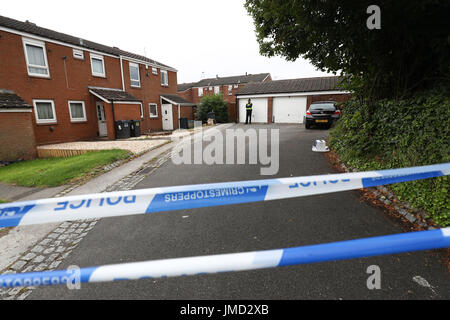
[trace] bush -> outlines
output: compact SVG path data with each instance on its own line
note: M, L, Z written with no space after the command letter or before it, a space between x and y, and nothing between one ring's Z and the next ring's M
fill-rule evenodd
M373 170L417 166L450 162L450 99L447 91L435 92L423 93L409 99L397 100L382 100L375 102L369 107L356 98L352 99L345 104L342 118L331 132L330 145L345 163L362 170ZM406 200L414 206L423 209L428 212L435 222L444 226L450 226L450 198L449 194L450 180L448 176L439 178L396 184L390 186L400 200Z
M216 121L219 123L228 123L228 103L224 99L222 94L218 94L216 95L210 95L202 97L201 103L198 107L196 115L196 120L200 120L203 122L207 122L207 114L210 112L214 112L216 117Z

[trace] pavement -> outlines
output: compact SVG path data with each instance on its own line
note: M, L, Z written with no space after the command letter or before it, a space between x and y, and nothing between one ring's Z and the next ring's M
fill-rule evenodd
M376 207L372 207L361 199L358 190L338 193L275 201L160 213L138 216L111 218L96 221L94 226L87 225L85 234L60 262L59 270L74 265L85 267L127 262L283 248L400 233L410 231L408 226ZM272 299L450 299L450 282L441 251L424 251L378 257L251 271L165 279L152 279L94 284L82 284L81 290L68 290L66 286L42 287L31 291L21 298L35 299ZM261 179L269 178L260 176L260 165L176 165L167 160L151 170L123 181L138 181L137 185L127 184L134 189L204 183ZM311 152L312 142L317 139L326 139L328 132L324 130L305 130L302 125L251 125L255 128L280 129L280 171L272 178L334 173L324 154ZM381 290L368 290L367 283L369 276L367 269L372 265L380 266L381 274ZM68 227L58 231L64 236ZM237 124L234 128L249 128Z

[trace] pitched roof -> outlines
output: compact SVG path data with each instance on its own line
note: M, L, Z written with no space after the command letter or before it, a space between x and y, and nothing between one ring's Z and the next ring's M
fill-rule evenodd
M120 56L120 55L138 60L159 66L173 69L173 68L143 56L124 51L118 48L104 45L87 40L65 34L41 27L40 27L35 24L28 21L24 22L2 16L0 16L0 26L11 29L32 34L38 36L62 42L76 46L81 47L116 56Z
M33 108L29 104L25 102L22 98L15 94L13 91L0 89L0 108L4 109L7 108L19 108L24 109Z
M195 106L196 104L186 100L178 95L174 94L163 94L165 95L161 95L162 98L167 100L172 103L177 104L179 104L185 106Z
M88 87L90 92L97 96L99 96L105 100L109 102L113 101L130 102L141 102L141 100L133 96L129 93L125 91L123 91L119 89L101 88L95 87Z
M323 91L338 90L336 87L339 81L340 77L336 76L331 76L329 77L301 78L297 79L281 80L259 83L252 83L239 90L236 95L268 94L289 93L304 92Z
M184 91L191 88L196 87L200 87L217 86L224 85L243 84L255 82L261 82L268 77L270 77L270 73L262 73L260 74L252 74L235 76L225 77L220 77L205 79L199 81L194 83L188 83L179 85L179 91ZM180 90L180 86L183 90Z
M191 82L193 83L188 83L178 84L178 90L177 88L178 92L180 92L185 91L193 87L194 87L197 82Z

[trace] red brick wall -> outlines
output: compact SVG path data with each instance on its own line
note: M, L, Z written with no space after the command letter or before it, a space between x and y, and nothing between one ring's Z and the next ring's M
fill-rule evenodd
M36 157L36 145L33 127L33 122L32 120L33 114L29 112L0 112L0 160L7 161L12 161L20 159L29 160Z
M269 97L268 100L268 123L272 123L273 115L273 97Z
M12 90L30 104L36 99L53 100L55 104L57 123L48 125L37 125L33 117L34 128L36 139L38 145L44 144L97 138L98 134L98 123L95 104L97 99L89 93L88 86L122 89L122 84L120 66L120 59L104 55L106 78L92 76L89 51L84 51L84 60L73 59L73 48L47 42L45 43L51 79L47 79L28 76L24 50L21 36L6 32L0 31L0 88ZM125 90L143 101L144 116L142 120L142 131L162 129L161 117L150 119L148 103L157 103L160 116L160 93L176 94L177 88L177 73L169 71L169 87L161 87L160 68L157 75L153 75L150 65L148 75L144 65L140 65L141 89L133 89L130 85L129 68L128 61L123 60ZM68 100L79 100L85 102L87 121L83 123L71 123L69 113ZM107 116L108 128L112 126L111 119Z

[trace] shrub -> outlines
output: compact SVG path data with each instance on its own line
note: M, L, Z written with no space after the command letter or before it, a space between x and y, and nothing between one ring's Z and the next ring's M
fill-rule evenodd
M362 170L385 169L426 165L450 162L450 101L448 91L435 92L423 93L411 98L400 100L382 100L373 103L370 110L366 104L355 98L345 104L342 118L331 132L330 145L345 163ZM449 177L436 178L391 185L390 189L394 191L400 200L406 200L414 206L423 209L428 212L435 222L444 226L450 226L450 198L449 193L450 181Z
M224 99L222 94L218 94L216 95L212 95L204 96L201 101L200 105L198 107L196 115L196 120L200 120L203 122L207 122L207 115L210 111L215 113L216 121L219 123L228 123L228 103Z

